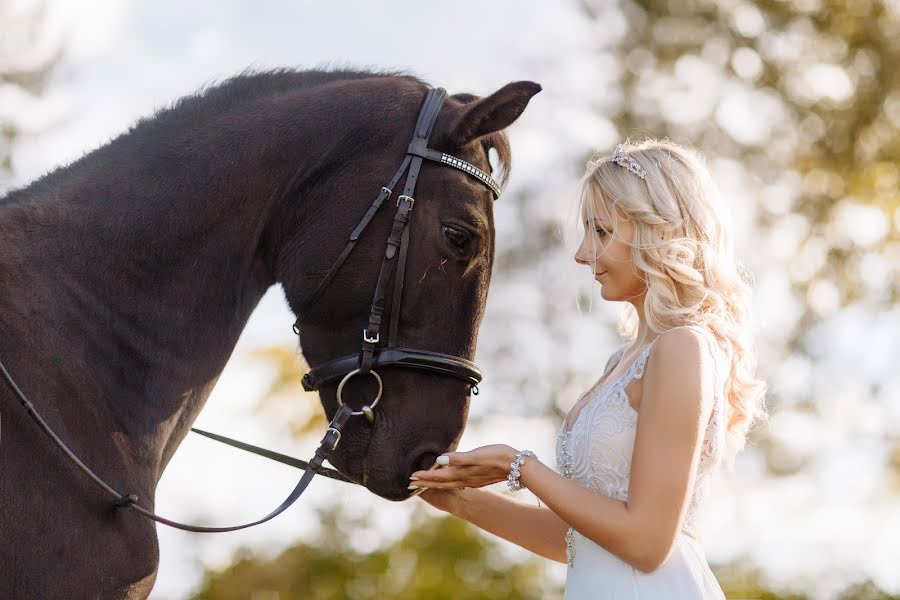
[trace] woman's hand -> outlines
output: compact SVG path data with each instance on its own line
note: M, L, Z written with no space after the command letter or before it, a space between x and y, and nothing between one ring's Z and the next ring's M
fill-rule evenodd
M506 445L498 444L480 447L468 452L452 452L437 458L436 465L444 464L443 468L414 472L410 478L411 484L410 489L421 488L456 489L471 487L481 487L506 480L510 471L511 464L515 458L516 450Z

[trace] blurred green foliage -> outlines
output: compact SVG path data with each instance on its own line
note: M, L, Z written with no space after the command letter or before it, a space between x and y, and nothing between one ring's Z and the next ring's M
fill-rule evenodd
M516 563L503 556L496 543L486 539L473 527L456 518L428 518L422 513L407 534L393 544L370 553L360 553L351 542L353 531L340 523L340 515L331 512L320 514L324 534L315 543L294 545L272 561L243 556L221 573L209 573L195 600L297 599L310 600L349 598L356 600L371 598L452 600L531 599L561 597L561 589L547 580L544 560L532 559Z

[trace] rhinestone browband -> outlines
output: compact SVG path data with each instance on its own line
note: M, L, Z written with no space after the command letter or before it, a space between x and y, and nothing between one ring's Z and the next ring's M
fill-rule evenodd
M501 188L492 177L470 163L447 154L442 154L440 160L441 163L451 166L468 174L479 180L491 189L495 197L499 197L501 192Z

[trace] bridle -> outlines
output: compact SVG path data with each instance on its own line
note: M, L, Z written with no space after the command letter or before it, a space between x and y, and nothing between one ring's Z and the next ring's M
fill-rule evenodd
M118 508L129 508L149 519L182 530L205 533L233 531L264 523L287 509L305 491L315 474L345 481L351 481L335 470L322 467L323 463L339 444L342 429L352 416L364 415L370 422L374 421L374 410L382 396L383 386L377 367L391 366L416 369L454 377L468 383L474 394L483 375L474 363L458 356L396 346L409 234L409 220L415 201L413 195L423 161L428 160L456 168L489 187L496 200L501 190L491 176L467 162L447 154L428 148L428 141L446 95L443 88L429 88L420 111L413 137L401 166L352 231L347 245L312 294L304 301L299 314L311 307L338 272L371 220L405 174L404 192L397 198L395 213L370 310L368 324L363 333L360 353L334 359L309 370L301 382L306 391L318 390L322 384L341 378L336 396L339 407L311 460L307 462L192 427L192 431L233 446L303 470L304 474L288 496L277 508L261 519L240 525L224 527L206 527L180 523L160 516L138 505L136 494L118 492L86 466L53 431L18 386L0 360L0 372L29 415L67 457L99 487L113 498L113 505ZM374 399L356 412L342 398L344 386L354 376L368 374L375 378L377 389ZM387 346L380 346L382 318L385 307L385 291L392 273L396 269ZM299 317L292 328L299 335Z
M334 359L310 369L303 377L302 384L306 391L318 390L323 383L342 378L338 388L338 403L343 404L341 394L344 384L356 374L371 374L375 379L379 389L373 402L352 414L365 414L370 421L375 417L371 411L380 399L382 383L375 367L394 366L429 371L458 378L471 386L475 395L482 376L480 371L472 361L457 356L397 346L397 333L400 317L409 234L409 218L415 202L413 195L423 161L430 160L459 169L489 187L496 200L501 189L489 175L467 162L447 154L427 148L431 132L446 94L445 89L429 89L419 116L413 137L401 166L354 229L345 248L313 292L304 302L299 311L300 316L318 300L350 254L362 233L382 204L391 197L394 188L406 173L406 179L403 191L396 201L397 208L386 246L370 310L368 324L362 331L361 352ZM396 264L396 270L387 345L378 346L381 339L386 287ZM299 319L294 325L294 332L299 334Z

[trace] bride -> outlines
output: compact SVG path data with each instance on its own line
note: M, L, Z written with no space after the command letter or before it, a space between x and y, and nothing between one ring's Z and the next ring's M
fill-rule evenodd
M436 461L441 468L413 473L410 488L426 488L420 496L431 504L547 558L568 564L565 597L570 600L643 598L662 599L725 598L708 565L696 532L705 488L716 468L742 448L750 425L763 414L764 383L756 378L750 327L750 289L732 255L731 235L718 194L703 162L692 152L667 141L648 141L637 145L617 146L612 155L591 163L583 180L580 208L585 233L574 260L591 268L605 300L631 303L639 320L631 340L611 356L598 382L576 402L558 430L555 471L529 451L498 444L442 455ZM526 487L544 503L536 507L482 487L505 480L512 491Z

